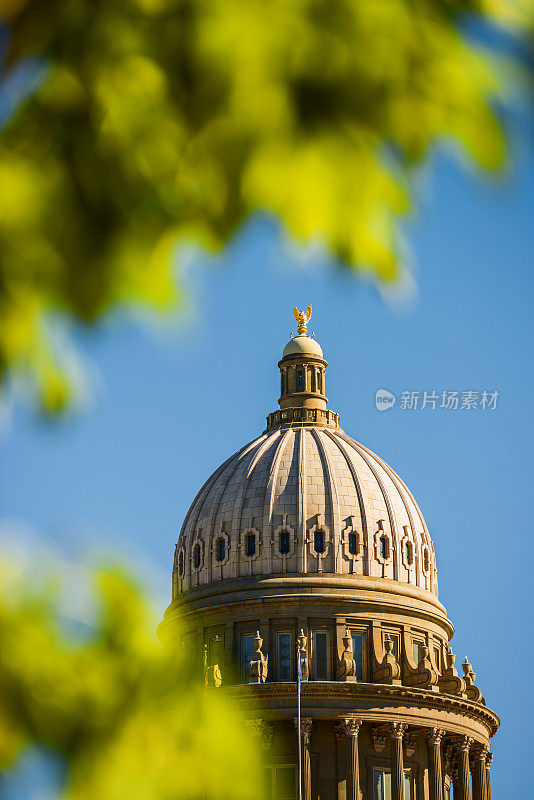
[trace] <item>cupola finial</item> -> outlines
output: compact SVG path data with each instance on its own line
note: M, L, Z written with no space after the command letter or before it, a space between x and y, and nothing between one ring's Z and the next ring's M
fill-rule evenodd
M294 305L293 311L298 327L298 334L307 334L307 325L312 313L312 306L311 303L305 311L299 311Z

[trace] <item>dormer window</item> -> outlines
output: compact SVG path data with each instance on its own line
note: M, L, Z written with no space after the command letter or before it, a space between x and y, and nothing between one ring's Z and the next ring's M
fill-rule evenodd
M405 543L405 559L407 564L411 566L413 563L413 545L411 542L407 541Z
M423 568L425 572L429 572L429 555L428 550L426 547L423 552Z
M358 538L356 532L350 532L348 535L348 543L349 553L353 555L358 555Z
M183 550L180 550L178 558L178 572L180 577L183 577L184 573L184 554Z
M279 550L280 554L285 555L290 552L290 535L288 530L284 530L279 533Z
M199 569L201 562L201 553L200 544L196 543L193 549L193 564L195 569Z
M384 535L381 536L379 541L380 551L380 556L385 560L387 560L389 556L389 542L387 537Z

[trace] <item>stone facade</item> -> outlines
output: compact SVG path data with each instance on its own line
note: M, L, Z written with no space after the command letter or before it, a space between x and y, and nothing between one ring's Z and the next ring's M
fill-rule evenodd
M438 599L436 563L432 540L416 501L400 478L383 460L340 430L338 415L326 409L324 357L318 343L307 335L300 311L299 334L289 342L280 361L281 381L280 411L269 414L266 432L228 459L204 484L186 516L176 548L173 572L173 597L159 630L163 640L179 636L197 664L206 644L219 663L208 665L216 690L230 692L251 716L251 734L258 737L264 754L264 794L270 800L297 796L297 671L299 663L302 676L301 704L302 798L311 800L449 800L454 785L455 800L490 800L490 739L499 727L498 716L486 706L467 658L459 676L449 644L454 629ZM263 710L258 719L257 702Z

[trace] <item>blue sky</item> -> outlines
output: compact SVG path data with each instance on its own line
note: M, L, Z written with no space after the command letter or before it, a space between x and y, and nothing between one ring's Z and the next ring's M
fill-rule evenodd
M532 331L534 236L534 154L531 117L521 114L514 121L515 157L507 180L474 180L445 153L435 157L434 168L420 177L420 213L407 226L417 290L406 303L386 301L372 284L335 271L318 253L305 258L286 242L271 219L256 219L243 230L219 260L184 255L180 269L187 293L182 319L175 324L145 326L125 315L110 320L97 332L75 335L89 372L91 396L83 410L59 425L44 423L18 403L1 431L0 526L21 532L33 529L43 541L57 543L76 559L111 553L129 560L162 605L169 598L172 556L182 519L199 486L223 459L260 433L279 396L277 361L294 325L291 307L314 304L311 326L328 359L327 393L345 431L380 454L399 472L418 499L436 544L440 597L457 629L452 643L459 663L468 654L489 705L501 715L502 727L494 741L493 785L495 796L528 796L532 785L517 765L529 763L533 685L527 673L533 648L531 632L533 540L528 508L532 498L533 406ZM499 391L497 410L392 410L379 414L373 400L378 387L393 391Z

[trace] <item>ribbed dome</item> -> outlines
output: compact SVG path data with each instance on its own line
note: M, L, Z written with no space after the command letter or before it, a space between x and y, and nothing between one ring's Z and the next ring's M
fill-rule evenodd
M241 449L214 472L199 492L186 517L176 549L175 572L178 590L184 591L209 582L242 576L288 573L325 573L367 575L409 583L437 594L437 577L433 546L423 518L413 497L398 475L379 457L341 431L318 426L301 427L269 431Z

